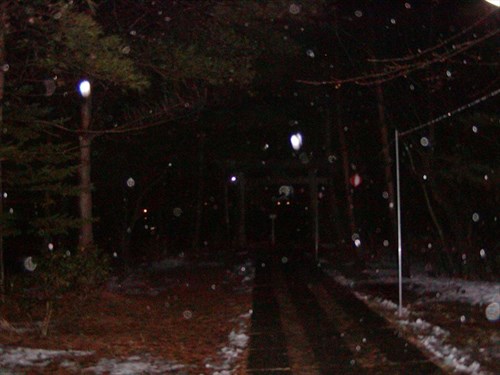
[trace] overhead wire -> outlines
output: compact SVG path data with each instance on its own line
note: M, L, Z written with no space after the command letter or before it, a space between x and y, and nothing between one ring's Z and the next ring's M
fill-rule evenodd
M443 120L451 117L455 115L481 103L499 94L500 92L500 88L499 88L470 102L455 109L439 116L425 123L399 133L399 137L405 136L430 126Z

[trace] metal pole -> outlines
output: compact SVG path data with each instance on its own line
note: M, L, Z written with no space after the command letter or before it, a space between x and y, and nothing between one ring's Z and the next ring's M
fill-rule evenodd
M402 257L401 224L401 209L400 186L400 178L399 155L399 135L398 130L395 130L395 135L396 175L397 206L397 226L398 248L398 277L399 297L399 301L398 314L401 318L402 314Z

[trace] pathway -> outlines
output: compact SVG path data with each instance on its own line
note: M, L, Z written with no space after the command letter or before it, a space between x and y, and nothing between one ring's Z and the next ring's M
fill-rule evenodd
M442 370L427 359L415 346L403 339L395 329L389 326L385 320L373 312L347 289L337 283L303 258L292 254L271 254L271 250L264 254L257 254L251 336L247 372L251 374L297 374L301 375L332 374L443 374Z

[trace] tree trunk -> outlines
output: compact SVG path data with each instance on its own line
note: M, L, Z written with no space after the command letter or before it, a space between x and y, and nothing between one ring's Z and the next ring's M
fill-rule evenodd
M334 184L334 179L332 174L329 178L330 192L330 205L331 215L329 215L332 222L336 240L339 244L344 237L344 234L341 228L340 222L339 205L337 195ZM327 159L333 164L333 160L329 158L333 158L332 143L332 135L331 137L332 127L331 112L328 108L326 111L325 130L325 151ZM333 166L331 172L333 174Z
M193 240L192 246L194 251L200 249L201 229L203 217L203 200L205 180L205 160L204 154L205 138L205 134L199 134L198 153L198 175L197 194L196 199L195 220Z
M3 132L4 125L3 118L3 101L4 97L5 75L3 68L5 61L5 26L7 22L6 15L5 4L3 4L0 9L0 143L1 141L1 135ZM3 239L4 235L3 216L3 175L2 160L0 160L0 296L3 303L5 296L5 280L4 257L4 244Z
M91 176L91 137L88 131L90 128L91 106L90 97L84 99L81 112L82 119L81 128L81 133L79 138L80 144L80 164L79 168L80 188L79 198L80 214L80 218L82 222L80 230L79 245L79 250L84 251L93 244L92 207Z
M225 227L226 239L228 246L228 248L232 246L231 224L230 220L229 203L229 195L228 180L227 182L226 177L225 175L223 181L224 203L224 219Z
M397 223L397 219L395 205L395 198L394 179L392 170L393 164L390 154L390 147L388 127L386 120L385 107L385 101L382 88L379 83L376 87L377 106L380 125L380 139L382 146L382 152L384 167L384 173L386 190L388 194L388 205L390 221L391 227L390 225L392 243L396 243Z
M350 173L349 149L346 141L345 132L342 119L342 100L339 88L334 89L335 113L336 117L334 123L337 129L342 165L344 184L346 203L346 208L345 212L348 220L348 231L349 237L346 242L350 244L349 249L352 249L353 240L353 236L356 231L356 223L354 211L353 192L349 183ZM334 6L333 11L335 34L340 44L342 44L338 27L339 24L337 10L337 6ZM341 65L337 54L334 54L334 63L337 68L336 74L341 76ZM355 260L359 262L361 258L358 250L354 254ZM343 243L344 239L341 240Z
M317 170L311 167L308 174L310 194L311 218L311 224L312 222L311 231L311 237L313 241L314 245L314 250L315 260L318 260L319 242L319 210L318 191L317 174Z
M336 101L337 111L337 119L336 124L338 133L340 148L342 163L346 204L346 212L348 220L349 232L350 238L348 239L348 243L352 243L352 237L356 231L356 224L354 211L353 194L349 181L350 175L350 164L348 147L345 135L345 131L342 125L341 112L340 95L337 95Z
M246 233L246 195L245 197L246 189L246 181L245 176L242 172L238 177L239 183L239 214L238 233L238 237L239 247L242 248L246 246L246 240L247 242Z
M405 145L405 148L410 161L410 165L414 174L418 180L424 195L426 206L439 238L441 245L441 250L435 249L433 252L434 256L431 261L432 267L436 272L440 272L441 266L441 253L446 250L447 246L445 237L443 227L437 215L433 205L431 199L427 186L422 180L419 175L417 171L413 157L411 151L409 147Z

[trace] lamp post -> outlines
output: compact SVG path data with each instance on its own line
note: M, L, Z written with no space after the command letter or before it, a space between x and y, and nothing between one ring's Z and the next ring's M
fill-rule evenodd
M484 0L487 2L497 7L500 7L500 0Z
M79 249L83 251L93 244L92 212L91 176L91 138L89 133L91 118L91 85L88 80L84 80L79 83L78 89L83 99L81 107L81 124L79 140L80 150L79 183L80 181L79 203L81 223L79 241Z
M295 151L299 151L302 146L303 142L303 139L301 133L298 132L293 134L290 137L290 142L292 147Z

